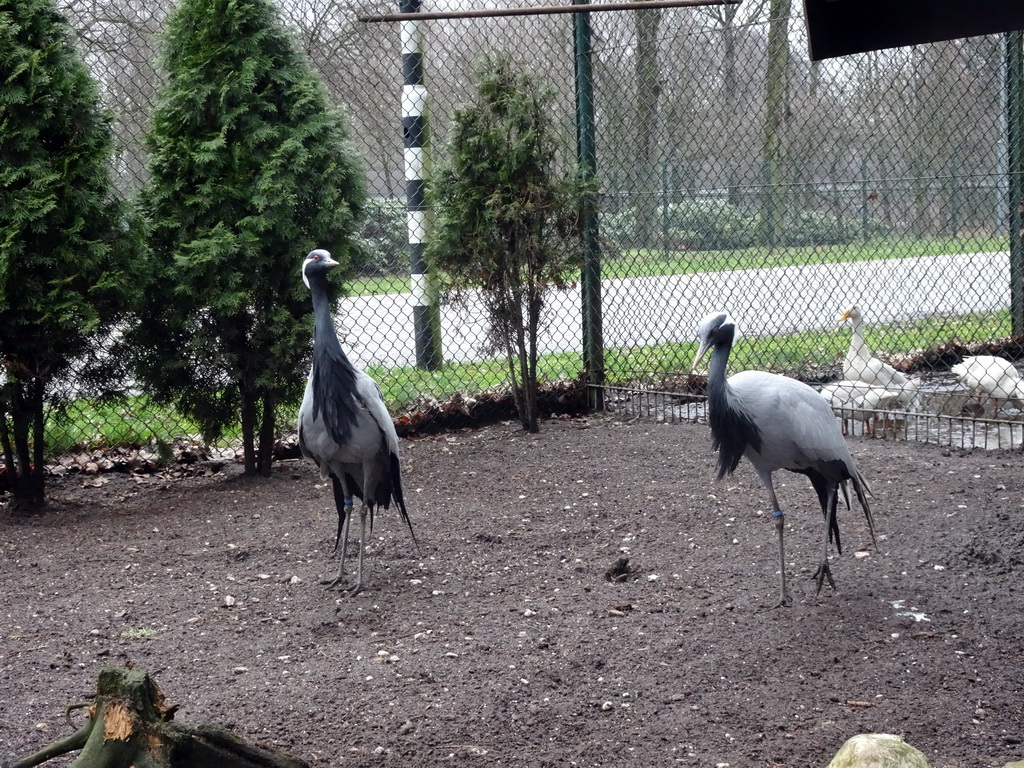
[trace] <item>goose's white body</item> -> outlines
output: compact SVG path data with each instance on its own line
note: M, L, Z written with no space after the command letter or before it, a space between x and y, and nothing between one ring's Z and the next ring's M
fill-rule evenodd
M878 418L878 412L900 406L900 392L859 381L842 380L822 387L820 394L829 404L834 414L843 419L843 430L847 432L847 423L849 419L856 419L864 422L867 433L872 434L873 424Z
M951 370L965 387L969 388L981 398L986 395L993 398L995 409L998 413L999 400L1013 400L1019 404L1024 403L1024 380L1010 361L994 356L982 355L965 358L961 363L953 366Z

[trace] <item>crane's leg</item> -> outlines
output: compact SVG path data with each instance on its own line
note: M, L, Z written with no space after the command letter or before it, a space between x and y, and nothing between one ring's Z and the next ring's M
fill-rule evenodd
M817 583L817 594L819 594L826 578L832 589L836 589L830 570L828 559L828 548L831 537L831 531L835 530L837 547L839 549L838 534L838 529L835 524L837 511L838 493L838 486L831 483L828 489L826 499L822 505L826 524L822 560L816 572L812 577Z
M344 579L344 570L350 521L352 516L353 501L344 480L332 474L332 484L335 502L339 518L339 527L335 545L336 552L340 541L341 549L339 568L336 576L332 579L324 580L323 583L330 587L340 584Z
M780 607L789 605L792 601L787 589L784 547L784 513L781 509L775 492L771 473L759 471L759 476L763 483L769 491L779 546L780 588L780 599L773 607Z
M348 596L353 597L360 593L362 589L363 562L364 556L366 531L367 505L364 497L360 510L360 530L357 575L357 580L355 586L348 591Z

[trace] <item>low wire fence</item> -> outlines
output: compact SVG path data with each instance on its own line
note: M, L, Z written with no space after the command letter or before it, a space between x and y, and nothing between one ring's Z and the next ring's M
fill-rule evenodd
M1020 86L1006 68L1007 37L982 37L811 63L807 58L802 16L772 17L770 4L426 20L414 28L365 18L395 11L384 3L280 0L278 10L350 121L365 164L373 198L362 231L367 254L338 309L339 331L353 360L377 378L400 425L422 426L431 414L456 421L504 413L505 365L490 344L488 317L474 296L456 306L439 299L442 366L419 365L409 260L406 157L403 139L403 45L419 39L423 74L419 95L429 107L428 167L445 163L454 111L473 100L474 72L481 54L503 51L555 93L553 110L567 157L575 157L581 129L593 132L599 194L600 326L603 360L584 364L583 288L549 292L540 342L540 378L557 391L550 410L567 405L566 382L587 382L607 407L670 419L701 419L701 378L690 374L697 321L711 310L728 310L739 322L746 341L734 353L733 368L757 367L821 384L840 378L852 330L836 318L854 303L860 307L871 352L919 381L925 397L878 434L970 445L1021 445L1013 397L999 412L949 371L966 357L985 353L1016 361L1022 354L1011 307L1019 244L1012 247L1010 233L1020 216L1010 201L1019 181L1009 171L1007 95ZM79 36L76 43L104 88L119 143L117 182L130 196L145 182L148 162L142 141L163 76L157 58L169 2L62 0ZM199 441L195 425L140 393L109 401L84 391L51 414L47 443L54 455L115 445L167 445L179 439ZM577 111L581 85L593 91L593 123ZM436 13L466 11L465 5L439 0L422 9ZM773 46L771 29L782 25L786 44ZM295 411L284 411L280 430L286 434ZM579 47L583 15L590 47ZM592 79L580 81L583 55Z

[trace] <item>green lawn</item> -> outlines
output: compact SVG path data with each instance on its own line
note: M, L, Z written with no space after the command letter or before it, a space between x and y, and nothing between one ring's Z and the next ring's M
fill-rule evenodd
M681 251L669 254L661 249L636 249L624 252L619 258L609 259L602 264L602 278L620 278L776 267L839 263L883 259L898 259L961 253L984 253L1008 249L1008 239L1004 237L927 238L891 237L867 242L832 246L814 246L782 248L770 253L761 247L723 251Z

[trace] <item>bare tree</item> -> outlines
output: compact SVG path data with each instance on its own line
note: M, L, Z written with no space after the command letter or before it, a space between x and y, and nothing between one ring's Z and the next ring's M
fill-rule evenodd
M636 49L634 65L636 88L636 106L634 127L636 162L633 173L637 231L636 238L638 242L651 243L656 229L656 218L659 202L655 192L659 175L657 150L659 134L658 110L661 74L658 57L658 33L662 12L658 9L643 9L633 11L636 33Z
M765 185L762 200L762 212L764 227L764 242L772 249L778 244L785 225L787 188L786 126L789 116L789 98L788 77L790 51L788 34L791 0L771 0L769 10L768 50L765 73L765 112L762 156L765 169Z

